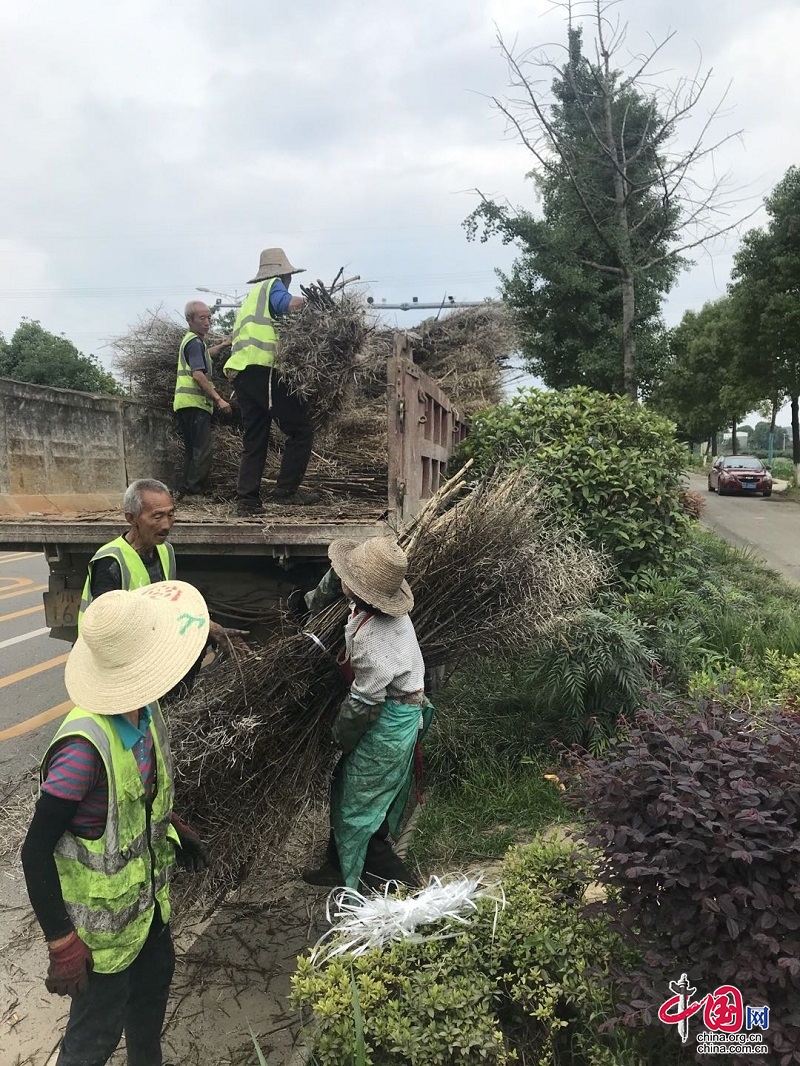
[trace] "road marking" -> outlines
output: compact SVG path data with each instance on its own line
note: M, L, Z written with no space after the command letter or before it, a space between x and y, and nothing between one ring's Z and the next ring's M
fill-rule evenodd
M0 593L0 600L11 598L18 596L45 590L48 588L48 584L41 584L23 588L17 587L16 591L9 591ZM25 580L30 581L30 579Z
M26 679L65 663L68 657L67 653L19 671L2 678L0 678L0 688L4 688L19 681Z
M68 713L74 705L71 700L55 706L44 712L4 730L0 731L0 742L12 739L33 731Z
M0 642L0 650L49 633L49 626L32 631L1 641Z
M43 605L39 605L23 609L18 611L3 615L0 615L0 623L40 612L44 610Z
M0 558L0 564L19 561L34 557L38 557L41 553L37 552L20 552Z

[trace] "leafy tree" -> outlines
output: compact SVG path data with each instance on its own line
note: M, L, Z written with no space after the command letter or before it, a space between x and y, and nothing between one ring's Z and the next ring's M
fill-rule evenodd
M565 62L556 64L545 52L519 54L498 37L516 97L493 101L535 161L530 177L542 202L541 219L525 208L516 209L485 198L465 222L471 238L481 229L484 240L495 233L522 251L509 277L501 275L505 296L520 315L527 366L553 388L586 383L605 391L624 391L634 402L652 377L664 350L659 307L684 261L682 254L732 227L713 225L713 210L720 207L720 183L701 189L695 168L723 142L704 144L705 136L718 108L713 108L699 138L677 147L680 124L704 101L710 73L661 89L654 86L650 66L669 38L635 61L629 73L620 68L626 26L610 24L607 14L614 0L592 0L594 42L584 51L581 28L574 21L570 3ZM542 73L552 78L549 91L543 84Z
M95 356L82 354L70 340L45 330L38 321L23 319L8 342L0 334L0 375L20 381L86 392L122 395L123 389L111 374L104 370Z
M734 259L731 293L741 336L742 363L752 378L762 381L765 395L774 396L784 392L791 399L792 443L796 481L800 464L800 298L800 168L792 166L765 201L768 218L767 228L750 230L744 237Z
M749 379L743 377L740 367L737 327L732 315L731 301L727 297L717 301L706 303L700 311L686 311L680 324L670 331L670 359L661 381L652 394L652 406L666 414L676 422L680 432L692 441L710 440L716 452L716 435L725 427L734 425L763 395Z

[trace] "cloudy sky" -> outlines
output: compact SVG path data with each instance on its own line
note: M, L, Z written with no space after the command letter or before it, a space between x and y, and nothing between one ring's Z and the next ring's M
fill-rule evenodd
M408 0L401 4L308 1L289 6L263 0L113 0L30 0L0 6L0 331L8 335L24 315L70 337L81 349L108 358L107 341L149 307L179 308L201 287L242 294L263 246L277 244L316 277L329 278L342 266L366 280L376 300L478 299L496 294L495 268L508 266L512 253L497 242L469 244L460 225L476 202L474 189L531 206L531 193L523 178L531 158L509 137L487 97L505 92L506 70L494 44L495 25L525 48L564 40L563 15L547 0ZM753 208L796 158L800 137L800 84L794 72L800 39L800 2L796 0L624 0L617 10L630 20L630 48L677 31L659 66L666 80L693 72L699 58L714 70L709 103L731 86L718 134L744 132L721 151L715 165L752 199L740 212ZM725 291L734 239L719 244L682 277L665 310L669 321Z

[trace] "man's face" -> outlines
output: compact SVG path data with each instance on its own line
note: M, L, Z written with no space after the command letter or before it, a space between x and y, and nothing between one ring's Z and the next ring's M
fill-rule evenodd
M172 497L167 493L145 491L142 495L142 509L139 515L126 514L126 518L137 533L140 540L146 549L151 549L167 540L175 519L175 506Z
M200 337L204 337L208 334L211 323L211 313L208 307L203 305L194 312L187 320L190 329Z

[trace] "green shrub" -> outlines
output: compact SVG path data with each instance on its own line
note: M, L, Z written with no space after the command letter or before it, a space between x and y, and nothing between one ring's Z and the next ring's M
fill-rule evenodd
M541 482L543 492L553 499L563 520L582 530L592 546L607 552L623 574L630 574L642 566L671 562L685 544L688 520L681 510L680 495L687 452L674 438L672 422L625 399L578 387L559 392L523 390L510 403L499 405L477 415L463 447L463 455L474 460L479 473L499 466L525 467Z
M352 980L356 986L363 1019L366 1062L378 1066L466 1066L517 1061L539 1066L641 1066L646 1062L627 1031L602 1033L599 1028L615 1015L614 992L605 976L613 965L628 970L638 958L610 929L606 916L585 911L580 903L593 874L593 859L563 842L543 841L509 853L500 872L506 905L498 911L494 901L483 899L465 926L452 925L453 938L395 942L382 950L372 950L357 958L340 957L318 968L302 956L293 979L293 1003L310 1008L318 1025L315 1053L320 1066L351 1066L355 1039ZM431 935L444 930L430 925L425 931Z

